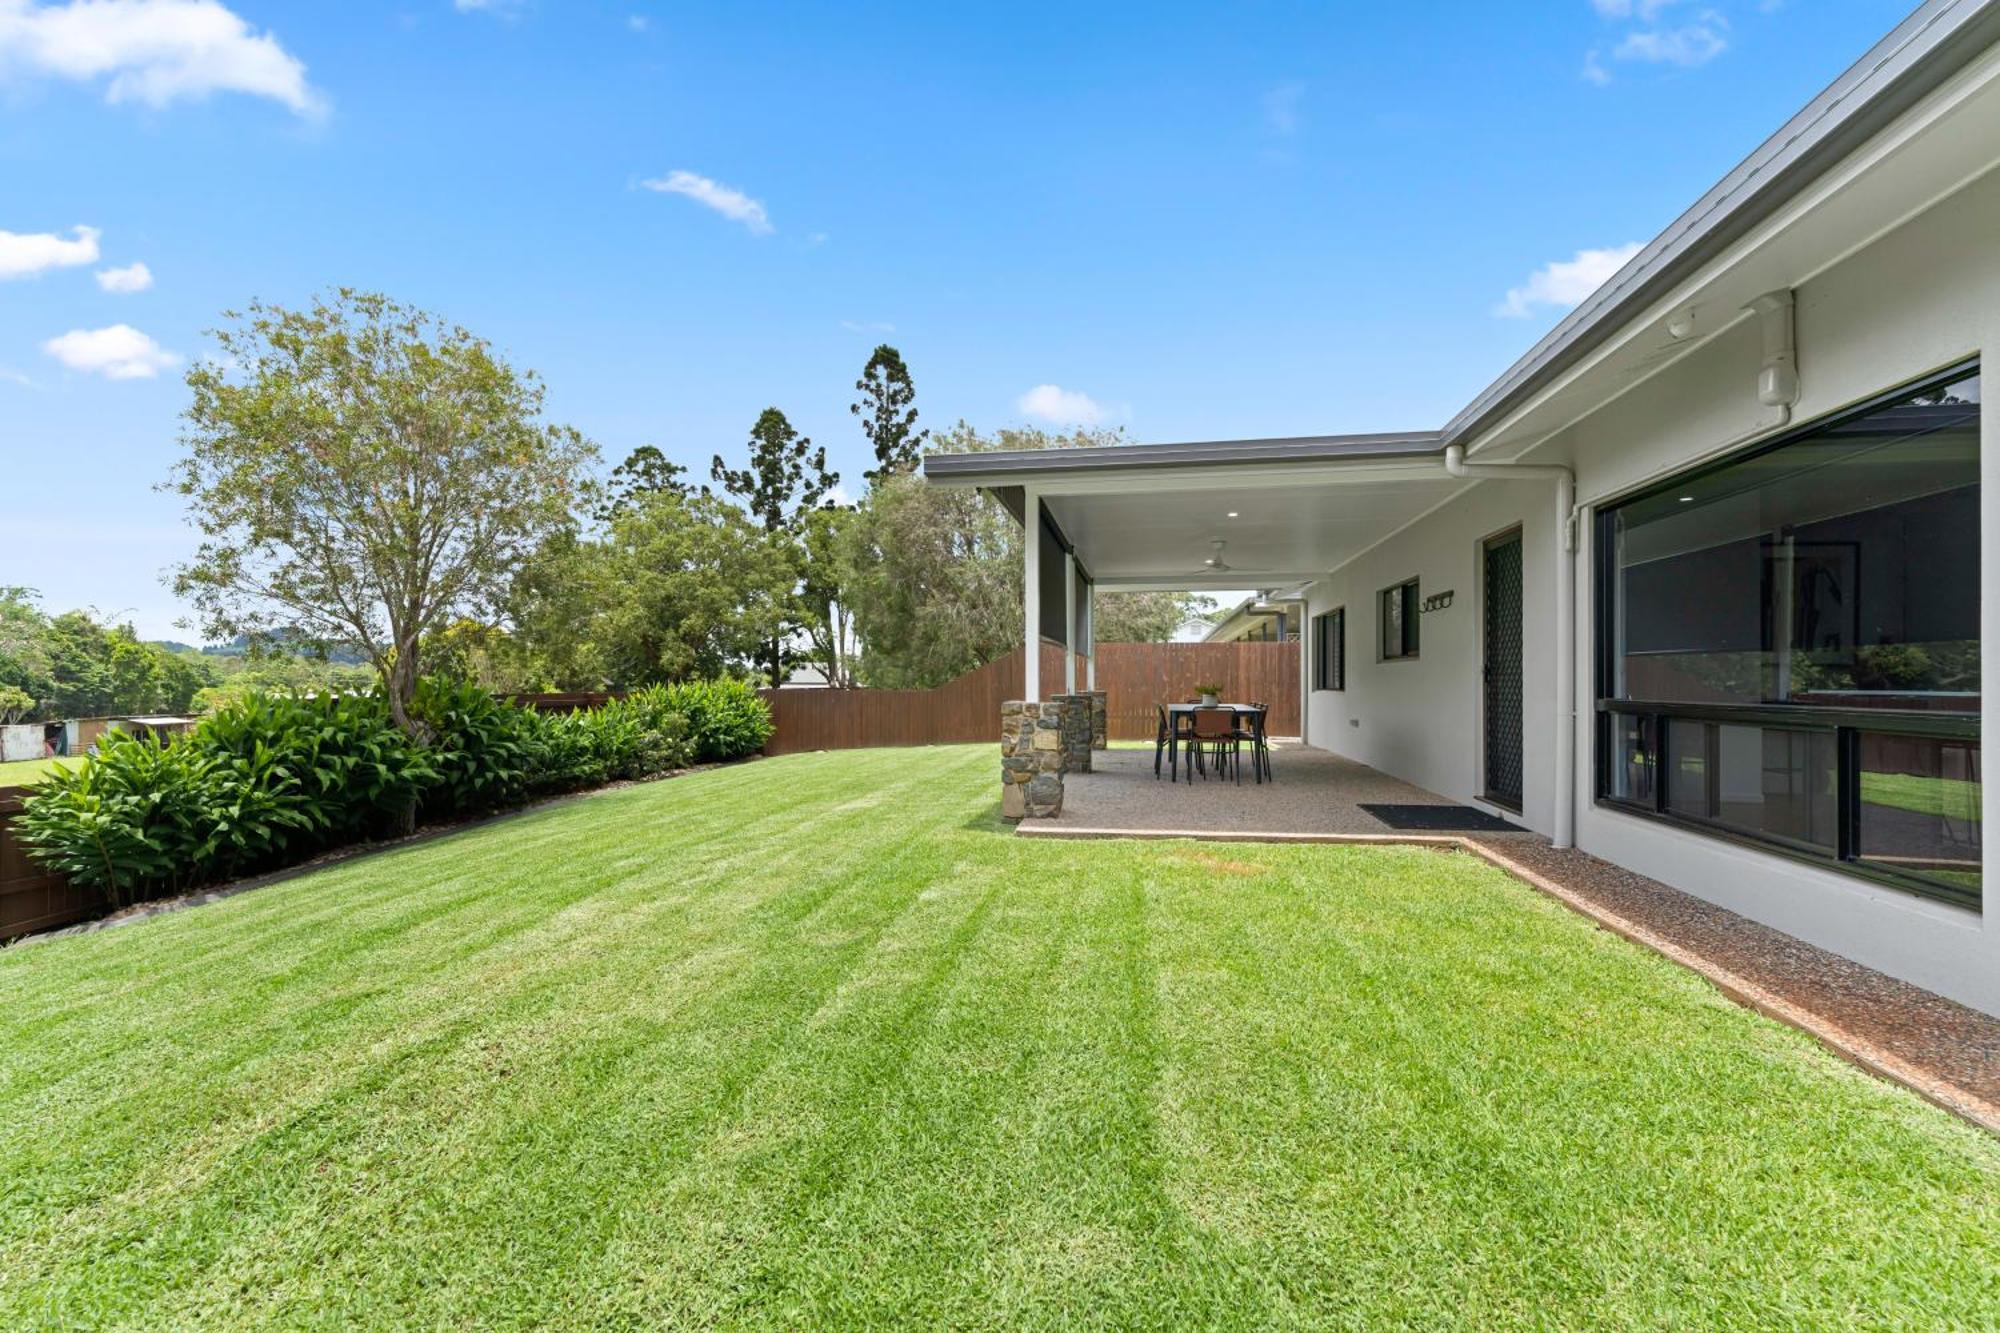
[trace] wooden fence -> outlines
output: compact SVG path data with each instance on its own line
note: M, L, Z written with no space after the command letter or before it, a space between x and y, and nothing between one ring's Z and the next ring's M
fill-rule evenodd
M62 876L30 859L13 826L28 788L0 787L0 941L96 915L105 903L99 892L74 887Z
M997 741L1000 703L1022 697L1022 653L1018 651L934 689L874 690L789 689L760 691L771 707L776 728L766 754L868 747ZM1226 700L1269 703L1271 735L1299 734L1299 644L1289 643L1172 644L1100 643L1095 685L1106 692L1111 739L1151 739L1155 730L1155 704L1192 697L1196 684L1218 683ZM1065 678L1061 646L1044 642L1041 672L1044 696L1060 692Z

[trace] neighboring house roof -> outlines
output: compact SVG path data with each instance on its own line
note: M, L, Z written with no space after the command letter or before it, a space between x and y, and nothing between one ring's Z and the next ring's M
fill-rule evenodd
M2000 0L1927 0L1730 172L1447 423L1442 431L935 455L925 460L925 476L941 481L1007 486L1009 473L1093 472L1212 463L1267 463L1395 460L1436 455L1448 444L1470 443L1567 371L1587 359L1599 346L1801 194L1825 173L2000 40Z
M1207 642L1225 642L1232 641L1251 626L1252 622L1273 619L1292 613L1286 606L1260 595L1252 594L1216 618L1203 640Z

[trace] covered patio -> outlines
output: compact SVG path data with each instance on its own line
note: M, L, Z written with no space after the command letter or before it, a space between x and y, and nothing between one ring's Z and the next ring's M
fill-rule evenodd
M1549 751L1547 777L1530 796L1523 781L1523 693L1544 690L1558 702L1572 694L1574 585L1568 577L1573 489L1568 468L1469 461L1434 432L932 455L924 467L932 485L977 487L1005 505L1023 524L1023 591L1027 665L1023 700L1030 705L1105 688L1096 668L1094 605L1098 592L1247 590L1301 607L1297 737L1281 763L1278 783L1222 795L1212 781L1189 792L1151 781L1151 748L1138 784L1138 758L1114 752L1104 773L1071 775L1062 822L1130 828L1157 826L1171 812L1177 825L1296 836L1402 833L1361 807L1372 804L1461 805L1548 833L1557 847L1570 844L1573 712L1557 705L1539 741ZM1319 592L1328 578L1483 481L1513 482L1510 515L1536 510L1534 538L1564 553L1520 558L1527 532L1519 518L1465 543L1513 534L1513 593L1492 603L1513 608L1511 626L1475 628L1485 598L1471 585L1451 585L1421 588L1411 569L1387 590L1400 596L1393 622L1359 589L1333 608ZM1359 704L1347 681L1349 658L1360 664L1397 659L1395 687ZM1531 602L1547 614L1547 670L1531 682L1525 674L1525 607ZM1112 699L1110 706L1129 715L1188 703L1187 698ZM1378 764L1438 788L1430 791L1367 765ZM1272 698L1221 698L1242 710ZM1419 615L1428 662L1416 663ZM1483 667L1495 642L1515 645ZM1039 645L1058 645L1061 657L1045 662ZM1032 820L1048 812L1046 800L1026 812ZM1495 770L1512 775L1510 785L1489 780ZM1523 597L1525 579L1547 581ZM1440 771L1460 764L1464 781Z
M1172 782L1164 759L1155 779L1153 746L1121 746L1093 754L1091 772L1066 775L1063 809L1057 818L1023 826L1027 831L1060 830L1076 836L1083 833L1220 835L1274 841L1325 837L1403 837L1476 832L1515 841L1547 842L1526 829L1496 830L1477 819L1481 813L1347 758L1282 739L1272 745L1273 781L1258 785L1247 770L1241 783L1215 776ZM1399 828L1366 806L1423 806L1443 814L1440 827L1425 829Z

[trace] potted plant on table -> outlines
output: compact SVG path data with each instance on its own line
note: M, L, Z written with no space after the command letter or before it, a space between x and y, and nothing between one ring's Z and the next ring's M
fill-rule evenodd
M1197 684L1193 687L1203 705L1213 705L1217 703L1222 687L1218 684Z

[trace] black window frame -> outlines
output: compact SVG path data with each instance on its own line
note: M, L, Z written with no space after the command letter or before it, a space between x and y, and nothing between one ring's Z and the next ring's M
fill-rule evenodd
M1379 630L1375 638L1379 662L1396 662L1419 659L1420 654L1420 637L1418 622L1421 611L1420 578L1412 577L1380 590L1376 599ZM1389 627L1388 600L1393 595L1401 598L1401 651L1392 655L1386 650Z
M1341 606L1313 617L1314 691L1344 691L1346 670L1345 631L1345 607Z
M1617 667L1612 629L1616 620L1619 579L1613 526L1621 506L1679 487L1762 454L1774 452L1927 391L1982 374L1982 358L1975 357L1886 390L1852 406L1802 424L1775 437L1597 505L1592 515L1594 725L1593 732L1593 803L1601 808L1632 814L1983 913L1983 888L1967 889L1861 857L1861 736L1869 733L1981 744L1980 713L1841 707L1806 704L1700 704L1610 697ZM1666 757L1670 752L1668 730L1676 724L1733 724L1802 732L1832 732L1835 742L1837 831L1832 849L1669 810ZM1642 801L1613 796L1614 725L1620 716L1637 718L1651 769L1648 797Z

